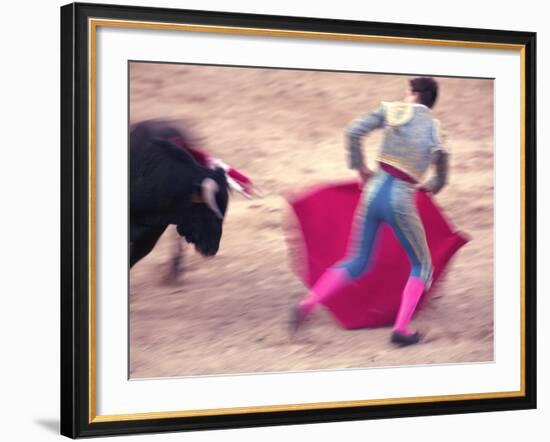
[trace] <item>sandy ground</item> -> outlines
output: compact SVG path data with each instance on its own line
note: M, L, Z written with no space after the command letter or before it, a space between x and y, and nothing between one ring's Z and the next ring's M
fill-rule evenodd
M202 139L202 147L248 174L268 193L263 199L247 200L236 194L230 202L219 253L212 259L201 258L192 247L186 247L184 273L176 282L167 281L169 259L178 240L174 231L169 228L151 254L133 268L130 278L130 374L132 378L323 369L489 361L493 359L493 88L492 80L440 79L441 97L434 111L448 134L448 146L452 152L450 184L436 199L458 228L473 238L455 257L428 302L416 316L412 325L427 334L423 344L398 350L388 343L390 328L343 331L323 309L316 312L293 341L288 338L289 308L307 292L290 268L282 224L287 208L281 192L329 180L354 177L346 165L342 128L354 118L378 105L381 100L402 99L408 80L400 76L133 63L130 72L131 122L152 118L172 118L187 122ZM363 142L371 165L381 134L374 134Z

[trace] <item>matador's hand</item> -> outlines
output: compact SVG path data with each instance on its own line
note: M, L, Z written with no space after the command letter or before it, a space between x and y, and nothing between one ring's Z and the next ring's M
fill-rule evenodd
M363 184L365 184L374 174L374 172L365 165L362 165L358 170L360 178Z
M418 185L417 183L415 187L417 191L426 192L431 193L432 192L427 183L419 183Z

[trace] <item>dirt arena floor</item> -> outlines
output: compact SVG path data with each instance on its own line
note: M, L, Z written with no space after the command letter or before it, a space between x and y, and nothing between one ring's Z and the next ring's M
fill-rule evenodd
M473 240L458 252L427 302L414 318L413 326L426 334L425 341L414 347L396 349L389 344L390 327L349 331L340 328L328 313L320 309L308 320L295 339L290 340L287 325L291 308L307 291L290 269L282 222L288 208L281 192L325 181L354 177L354 172L347 168L343 129L353 119L382 102L403 98L408 78L399 76L138 63L130 64L131 123L150 118L172 118L190 125L208 151L251 176L266 193L263 199L248 200L237 194L231 199L219 252L214 258L204 259L190 247L185 248L185 272L175 281L167 280L170 258L179 239L173 228L168 229L152 253L133 268L130 277L130 374L132 378L306 370L491 361L493 357L493 83L489 80L440 78L440 99L433 111L447 132L451 158L450 185L435 198L458 229L469 234ZM382 133L375 133L363 141L370 166Z

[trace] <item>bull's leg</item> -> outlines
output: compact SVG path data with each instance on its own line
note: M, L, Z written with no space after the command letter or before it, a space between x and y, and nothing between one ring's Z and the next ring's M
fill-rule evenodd
M130 243L130 268L140 260L150 253L167 226L136 226L131 226Z
M174 254L172 258L171 275L174 280L181 275L183 267L184 255L183 239L176 233L174 236L175 242Z
M184 256L183 240L177 232L176 228L171 226L165 233L165 237L167 236L173 246L166 266L167 270L164 279L167 284L172 284L177 283L183 272Z

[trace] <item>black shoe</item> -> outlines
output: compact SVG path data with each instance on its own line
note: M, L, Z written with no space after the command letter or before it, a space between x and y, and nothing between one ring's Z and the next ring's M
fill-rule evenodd
M305 319L305 316L301 309L299 305L296 305L292 307L291 316L289 323L290 333L292 337L298 330L302 324Z
M413 333L415 334L407 335L402 333L394 330L391 336L391 342L400 346L406 346L416 344L420 341L421 335L417 332Z

